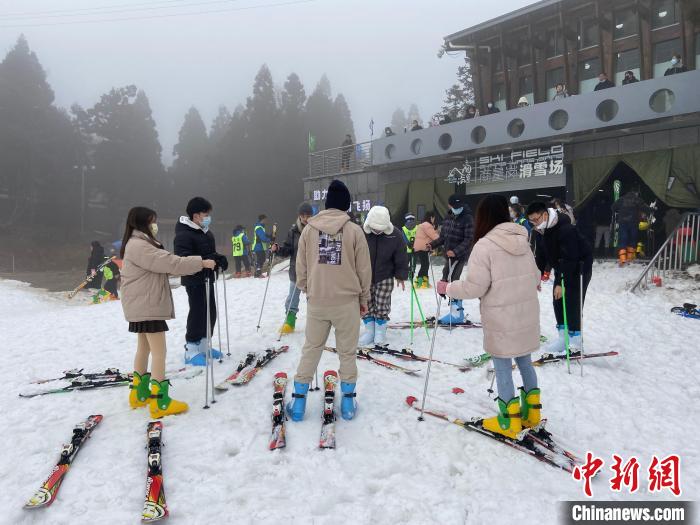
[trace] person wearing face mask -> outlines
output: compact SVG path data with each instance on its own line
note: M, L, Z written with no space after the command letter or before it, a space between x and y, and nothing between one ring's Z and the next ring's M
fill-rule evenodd
M664 76L668 76L685 72L689 71L686 66L682 64L681 55L675 52L670 61L670 66L665 72Z
M185 349L185 364L196 366L206 366L206 354L207 320L205 277L210 277L210 315L211 333L214 332L217 314L215 303L214 273L201 271L195 274L182 277L181 282L187 292L189 304ZM201 197L195 197L188 202L185 216L181 216L175 228L174 253L179 256L188 256L197 255L206 260L213 260L216 264L216 270L226 270L228 266L227 258L216 252L215 238L210 229L212 206L209 201ZM218 360L222 356L218 350L212 349L212 356Z
M519 203L509 204L509 211L511 219L514 223L518 224L526 228L529 236L532 228L529 222L526 217L522 206Z
M488 114L492 114L499 113L500 109L497 107L493 101L489 101L487 104L487 112Z
M271 251L282 257L290 257L289 273L290 285L288 294L285 304L286 319L280 331L283 334L288 334L294 332L295 328L296 318L299 308L299 303L300 291L297 285L296 264L296 260L299 238L308 221L313 215L313 210L310 204L303 202L298 209L298 217L296 221L289 230L286 240L282 245L275 243L271 246Z
M137 350L134 362L134 372L129 394L129 403L132 408L149 406L151 418L158 418L187 411L188 407L186 403L172 399L169 394L170 384L165 375L167 321L174 318L174 305L168 275L189 276L199 273L204 269L212 270L217 265L213 259L205 260L199 254L181 257L168 253L156 238L158 231L155 211L142 207L134 207L128 214L120 255L123 260L121 272L121 303L125 318L129 323L129 332L137 333ZM148 372L149 356L151 360L151 373Z
M372 348L376 345L385 345L387 325L391 309L391 296L394 286L394 279L401 288L405 291L405 282L409 277L409 261L406 242L401 232L392 225L388 209L382 206L373 206L370 210L363 226L369 250L372 272L372 283L370 289L370 298L367 312L363 319L365 330L359 340L359 346Z
M561 213L542 202L534 202L528 206L526 213L536 232L542 236L541 249L536 254L538 268L548 265L555 271L555 283L553 289L553 306L557 324L558 338L548 346L547 351L559 354L565 351L566 340L561 282L563 276L566 296L566 315L569 332L569 340L571 351L581 351L581 318L580 305L585 302L586 291L592 275L592 265L593 259L591 247L565 213ZM580 279L583 275L583 283L582 290Z
M622 83L624 85L635 83L640 81L636 77L633 71L626 71Z
M474 231L474 219L470 208L466 203L464 195L454 194L448 198L449 212L444 222L438 239L427 245L427 251L432 251L435 247L444 246L446 258L442 276L442 281L458 280L464 267L468 260L471 250ZM461 299L453 299L450 303L450 311L438 321L442 324L456 324L464 322L464 313ZM450 277L450 266L454 267Z

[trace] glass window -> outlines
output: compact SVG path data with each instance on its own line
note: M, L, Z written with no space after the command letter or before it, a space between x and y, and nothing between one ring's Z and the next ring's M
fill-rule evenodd
M531 58L531 53L530 43L525 40L521 40L518 45L518 61L520 66L527 65L531 64L532 59Z
M521 76L519 80L519 98L523 96L527 98L529 105L534 105L533 76Z
M579 25L579 31L578 40L580 49L594 46L599 44L599 29L597 21L593 18L585 18L580 20Z
M499 72L503 71L503 64L501 52L501 48L492 48L492 57L493 63L492 61L493 67L495 72Z
M654 0L652 4L652 28L654 29L675 24L679 21L679 7L678 0Z
M700 67L700 33L695 34L695 53L696 57L695 64L696 69Z
M617 10L614 14L614 39L620 39L637 34L638 30L637 12L633 7Z
M632 71L637 79L641 80L640 75L641 59L640 50L637 48L626 51L618 52L615 56L615 76L614 81L616 86L621 86L626 71Z
M547 58L555 57L563 54L564 50L564 41L561 29L560 28L556 28L547 32L547 38L545 50Z
M654 65L653 72L653 78L663 77L667 69L671 66L670 61L674 53L679 53L682 48L680 38L678 38L653 44L653 61Z
M553 100L556 91L555 87L557 83L565 83L565 72L563 67L546 71L545 75L547 94L547 100Z
M493 91L493 101L495 106L501 111L507 111L507 104L505 92L505 86L503 82L494 84Z
M579 83L579 94L593 92L595 87L598 82L598 76L601 71L600 62L600 58L594 58L579 63L579 69L578 73Z

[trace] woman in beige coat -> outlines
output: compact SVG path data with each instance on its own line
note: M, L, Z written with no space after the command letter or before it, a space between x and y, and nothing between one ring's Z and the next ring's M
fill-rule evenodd
M483 420L483 428L516 440L523 427L536 427L540 421L540 393L530 355L539 348L539 305L538 294L540 275L529 247L527 230L522 226L511 222L507 199L498 195L489 195L480 202L476 215L474 246L469 259L467 278L448 284L442 280L438 285L438 291L455 299L470 299L479 298L484 337L484 348L493 358L499 396L497 400L499 415ZM515 395L512 374L512 358L518 366L524 385L519 399Z
M205 268L213 269L216 263L212 260L204 260L199 256L179 257L168 253L156 239L158 230L155 211L142 207L131 208L128 215L121 249L122 267L121 303L130 331L138 334L137 350L134 362L134 374L130 390L129 401L132 409L149 405L152 419L187 411L187 403L171 399L169 395L169 382L165 377L166 340L165 333L168 329L166 321L175 317L173 300L169 283L169 274L178 276L194 274ZM151 355L151 373L147 372L149 355Z

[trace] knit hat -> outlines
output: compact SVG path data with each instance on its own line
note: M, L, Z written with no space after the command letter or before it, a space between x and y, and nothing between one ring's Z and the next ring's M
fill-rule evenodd
M305 202L301 204L300 205L298 209L298 214L299 216L303 215L307 215L309 216L313 215L313 209L311 205Z
M510 204L519 204L519 198L516 196L514 195L510 197Z
M453 208L457 209L463 206L464 202L464 195L458 194L452 194L448 199L448 204Z
M389 210L383 206L373 206L368 213L363 226L364 231L368 234L372 233L374 231L383 233L388 235L392 233L394 229L394 227L391 221Z
M410 213L408 213L404 216L404 220L407 221L411 220L415 221L416 218L414 214Z
M329 186L325 203L325 209L337 209L341 211L347 212L350 207L351 201L351 197L349 191L344 183L339 180L333 180Z

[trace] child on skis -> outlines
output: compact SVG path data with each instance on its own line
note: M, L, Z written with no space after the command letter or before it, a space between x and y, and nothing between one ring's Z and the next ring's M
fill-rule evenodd
M201 256L178 257L167 252L156 238L157 233L156 212L145 207L134 207L128 214L120 256L123 260L121 275L122 306L125 318L129 323L129 331L138 334L133 380L130 387L129 402L132 408L145 407L148 403L152 419L186 411L189 407L186 403L172 399L169 395L170 382L165 378L166 340L165 333L168 329L166 321L174 318L174 307L168 275L192 275L204 269L213 270L217 263L213 260L203 260ZM149 355L151 355L151 373L147 372Z
M391 222L388 209L382 206L375 206L370 209L363 227L369 248L372 270L372 282L370 293L369 309L363 320L365 331L360 338L359 345L365 347L372 347L385 344L387 325L391 308L391 296L394 286L394 278L400 287L405 290L404 281L409 278L409 262L404 239L400 231L395 228Z
M506 197L499 195L490 195L482 199L477 209L474 234L475 243L470 255L468 272L464 280L438 283L438 292L457 299L479 299L484 338L484 350L493 356L498 392L498 415L483 420L483 428L515 440L524 427L534 427L540 423L540 392L530 354L539 349L539 302L537 294L541 277L528 243L527 229L511 221ZM524 386L518 399L515 395L512 373L512 358L517 363Z

